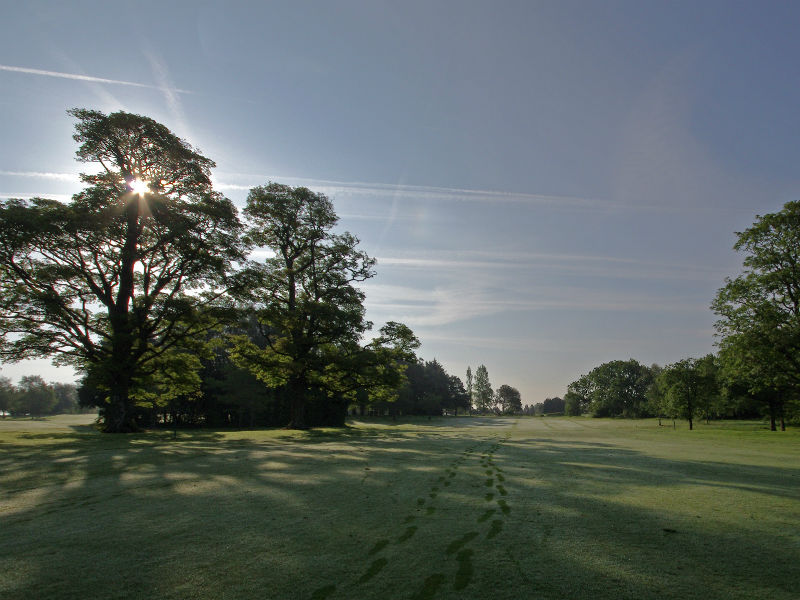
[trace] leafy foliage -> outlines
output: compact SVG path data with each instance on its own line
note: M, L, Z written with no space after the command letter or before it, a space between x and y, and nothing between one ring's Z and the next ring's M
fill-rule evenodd
M347 404L363 388L385 394L399 384L405 361L412 359L419 343L409 328L399 323L388 323L370 344L361 346L361 338L372 326L364 317L364 292L356 285L373 276L375 261L358 248L358 239L348 233L336 234L331 231L338 219L329 198L306 188L271 183L251 189L245 211L250 220L247 237L251 244L271 249L275 253L261 264L252 264L247 272L248 292L243 298L250 303L263 345L245 336L234 336L231 356L235 363L248 370L269 387L284 387L291 402L291 427L304 428L308 424L306 404L314 391L330 399L338 397L342 420Z
M481 364L476 370L474 380L473 388L475 409L481 413L489 411L493 406L493 391L489 380L488 371L485 365Z
M515 388L506 384L502 384L497 390L496 395L497 403L504 414L511 414L519 412L522 410L522 403L520 391Z
M639 417L647 415L647 391L653 378L650 369L632 358L627 361L618 360L604 363L568 386L567 396L573 413L591 412L592 416L603 417L612 416Z

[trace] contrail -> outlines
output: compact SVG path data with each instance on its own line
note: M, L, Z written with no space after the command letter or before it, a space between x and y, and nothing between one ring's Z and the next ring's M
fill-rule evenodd
M163 91L163 87L141 83L119 80L69 73L5 65L0 64L0 70L5 71L67 79L96 83L101 83L117 85L121 85ZM192 94L192 91L180 89L172 89L171 91L175 93Z
M0 175L19 177L46 179L50 179L62 181L75 182L79 182L80 178L78 174L68 173L29 171L14 171L0 170Z

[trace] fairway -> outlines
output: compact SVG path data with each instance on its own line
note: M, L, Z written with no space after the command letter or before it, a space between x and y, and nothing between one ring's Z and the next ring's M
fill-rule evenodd
M336 599L558 598L795 599L800 597L800 435L795 431L771 433L758 424L700 424L695 432L658 426L655 420L610 420L579 418L443 418L400 421L353 421L345 430L194 431L119 435L97 434L82 417L63 416L44 421L0 421L0 599L35 598L183 598Z

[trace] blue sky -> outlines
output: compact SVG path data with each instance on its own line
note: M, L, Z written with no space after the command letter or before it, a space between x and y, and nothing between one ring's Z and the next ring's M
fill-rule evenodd
M366 285L368 316L378 327L387 320L406 321L423 341L420 354L463 378L467 366L487 365L492 385L513 384L530 404L565 392L567 384L603 361L632 358L663 364L713 351L713 314L707 307L726 276L738 274L742 259L731 250L737 231L799 196L800 5L790 2L435 2L420 2L25 2L6 6L0 28L0 197L52 196L66 199L78 189L69 107L142 113L162 122L218 163L214 175L219 189L241 206L249 187L273 180L326 192L333 200L342 223L378 261L378 275ZM71 373L36 362L2 366L2 376L37 372L49 379L70 379Z

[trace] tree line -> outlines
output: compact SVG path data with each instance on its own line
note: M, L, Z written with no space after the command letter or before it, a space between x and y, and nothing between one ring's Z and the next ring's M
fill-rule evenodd
M648 367L632 359L604 363L570 384L564 397L566 413L574 415L588 413L595 416L634 417L652 416L687 419L691 430L695 418L751 417L765 414L769 417L771 430L785 429L787 419L800 419L800 202L787 202L781 211L757 217L753 226L738 233L734 249L745 254L742 274L732 279L727 277L711 305L718 318L715 324L718 352L698 358L686 358L663 367L656 365Z
M723 355L709 354L700 358L687 358L662 367L656 364L646 366L633 359L611 361L600 365L570 384L561 403L563 414L575 416L585 414L597 417L608 417L686 419L691 430L696 420L759 418L765 415L769 418L771 430L785 430L787 420L800 419L800 404L775 393L753 393L752 388L737 369L725 364Z
M0 415L5 418L7 416L21 417L25 416L38 417L56 414L71 413L77 413L83 410L79 405L78 390L76 384L64 383L46 383L42 377L36 375L27 375L21 377L18 384L14 385L8 377L0 377Z

